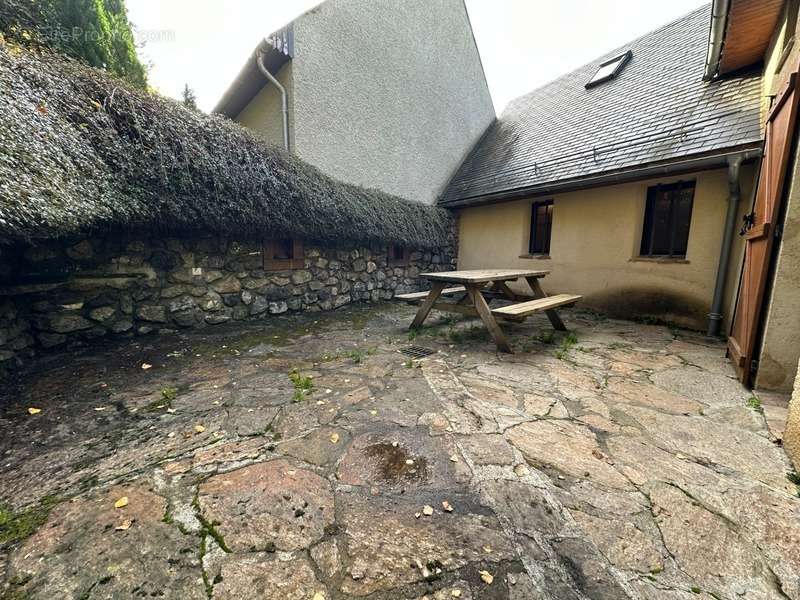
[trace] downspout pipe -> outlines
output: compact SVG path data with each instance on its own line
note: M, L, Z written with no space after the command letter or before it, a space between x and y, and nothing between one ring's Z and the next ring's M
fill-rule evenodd
M711 309L708 319L707 336L714 337L719 335L723 316L722 312L728 268L734 234L738 220L739 205L741 196L740 174L743 157L739 154L728 159L728 179L729 193L727 214L721 248Z
M281 95L281 104L283 135L283 144L286 151L290 152L289 137L289 131L288 108L287 93L284 87L264 65L263 61L268 43L265 39L254 52L254 59L260 71L268 81L275 85Z
M730 5L730 0L713 0L711 20L709 36L709 44L703 79L710 82L717 74L723 46L728 14Z

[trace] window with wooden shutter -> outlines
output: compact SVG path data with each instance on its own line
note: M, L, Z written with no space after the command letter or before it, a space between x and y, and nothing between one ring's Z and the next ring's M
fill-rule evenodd
M389 244L387 251L387 262L389 266L407 266L410 261L410 253L407 247L405 247L395 244Z
M303 244L301 240L289 238L278 238L264 241L264 269L272 271L284 270L301 269L305 267Z

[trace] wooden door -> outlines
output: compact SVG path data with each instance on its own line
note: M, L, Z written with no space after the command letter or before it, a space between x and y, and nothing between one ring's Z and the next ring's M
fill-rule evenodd
M786 86L777 97L767 117L765 133L765 146L753 210L743 229L745 241L745 255L734 317L728 341L728 352L741 381L749 386L755 370L753 362L775 233L775 227L779 214L795 127L798 95L796 88L797 73L793 73Z

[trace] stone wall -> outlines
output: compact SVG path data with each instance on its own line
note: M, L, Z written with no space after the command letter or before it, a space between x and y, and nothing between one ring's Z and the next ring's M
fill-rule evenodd
M176 239L108 237L0 248L0 373L43 350L81 345L99 337L142 335L159 331L212 325L234 320L260 319L292 311L315 311L333 309L353 302L387 300L397 293L417 290L425 283L417 276L423 271L453 269L456 261L452 248L421 252L410 251L408 265L389 266L386 248L324 247L305 243L303 269L283 271L265 271L262 242L224 239L216 237Z

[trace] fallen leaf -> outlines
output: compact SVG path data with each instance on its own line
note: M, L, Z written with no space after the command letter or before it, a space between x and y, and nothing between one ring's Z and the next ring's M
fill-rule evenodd
M132 522L130 519L126 519L114 528L118 531L124 531L130 528L132 524Z
M107 409L109 407L105 406L101 406L99 407L95 407L94 410L97 411L103 411Z
M455 463L459 462L459 459L457 455L454 454L450 456L450 461Z
M142 363L141 368L144 370L150 369L153 366L150 364L146 363Z
M414 516L415 516L415 518L419 519L421 517L421 513L420 512L416 512Z
M462 595L462 593L460 589L453 589L451 592L451 596L455 598L460 598Z
M453 508L449 501L445 500L443 502L442 500L442 505L443 509L447 512L453 512Z
M206 428L202 425L198 424L199 425L195 425L194 429L196 433L202 433L204 432Z
M118 499L114 504L115 508L122 508L128 505L129 501L127 496L123 496Z
M330 439L331 443L335 444L338 443L339 439L339 434L334 432L334 433L331 434Z
M514 473L519 477L523 477L529 474L529 470L525 465L521 464L517 464L514 468Z
M326 600L325 596L323 592L316 592L312 599L313 600Z
M33 407L29 407L27 410L30 415L34 415L42 412L42 409Z
M492 553L492 548L489 546L483 546L482 550L483 549L488 555L488 553Z
M405 464L408 465L413 465L414 463L415 462L411 459L406 459Z
M422 510L422 512L425 516L429 516L433 515L434 511L433 507L429 505L425 505Z
M488 585L492 584L494 578L488 571L482 570L483 571L479 571L480 576L482 581L483 581Z
M369 411L372 416L378 415L377 414L377 410L371 410Z

